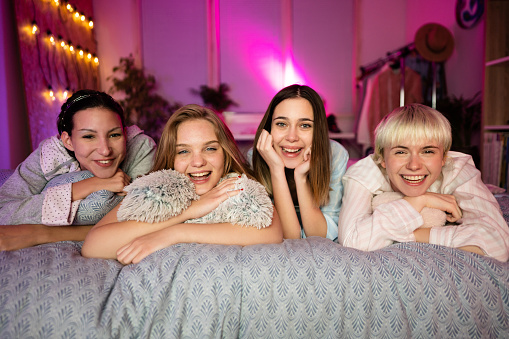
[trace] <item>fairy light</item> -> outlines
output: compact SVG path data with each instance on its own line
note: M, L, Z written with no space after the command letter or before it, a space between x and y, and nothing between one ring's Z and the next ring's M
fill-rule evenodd
M89 62L93 62L95 65L99 65L99 58L87 50L82 48L78 45L77 47L73 46L71 40L64 40L61 35L56 36L49 30L46 31L49 43L54 46L58 44L63 50L68 50L72 54L78 53L80 59L85 59ZM49 0L56 6L62 6L68 12L70 17L75 19L76 22L80 21L90 29L94 29L94 23L91 17L87 17L81 13L66 0ZM68 86L65 90L60 89L54 90L49 83L46 90L46 96L52 101L59 100L66 101L72 94L72 90L71 92ZM41 31L35 20L34 20L28 28L33 35L39 34ZM47 81L48 83L52 81Z
M69 96L69 90L67 87L62 93L62 101L68 100L67 99Z
M56 98L54 94L54 92L51 86L48 86L48 94L51 100L54 101L56 100Z
M39 30L39 29L36 22L34 20L32 23L32 34L38 34Z

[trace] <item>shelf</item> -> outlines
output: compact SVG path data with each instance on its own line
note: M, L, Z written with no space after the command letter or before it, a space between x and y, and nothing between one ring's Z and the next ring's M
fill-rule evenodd
M509 125L488 125L484 126L484 131L487 132L492 132L505 131L509 131Z
M505 56L507 57L504 57L487 62L486 63L485 65L486 67L495 65L506 62L509 62L509 56Z

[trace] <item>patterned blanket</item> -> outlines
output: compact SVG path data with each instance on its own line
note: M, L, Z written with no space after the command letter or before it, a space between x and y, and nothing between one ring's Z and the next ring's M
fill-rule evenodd
M509 333L509 264L458 250L427 244L397 244L378 251L365 252L343 247L327 239L312 237L299 240L287 240L281 244L248 246L244 247L200 244L180 244L158 251L136 265L123 266L114 260L87 259L80 256L81 242L65 242L0 253L0 338L257 338L336 338L383 337L388 338L429 337L482 338L507 337Z

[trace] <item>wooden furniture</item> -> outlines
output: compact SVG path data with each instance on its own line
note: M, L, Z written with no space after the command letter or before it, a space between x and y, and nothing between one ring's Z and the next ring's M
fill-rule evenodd
M485 135L482 142L485 143L487 133L509 133L509 0L490 0L486 2L486 17L485 62L484 80L483 103L483 131ZM485 176L485 167L495 159L489 159L490 154L485 151L487 147L483 147L482 163L483 175L483 179Z

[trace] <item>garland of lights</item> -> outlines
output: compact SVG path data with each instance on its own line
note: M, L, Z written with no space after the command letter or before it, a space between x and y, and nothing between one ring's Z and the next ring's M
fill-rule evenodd
M56 58L57 48L60 48L62 52L69 52L71 56L74 56L74 64L78 83L81 83L80 68L77 61L85 61L95 66L99 65L99 58L95 55L80 46L74 46L71 40L65 41L61 35L56 35L48 29L43 39L50 46L54 47L53 54L53 61ZM32 0L34 10L33 19L31 26L31 34L37 38L36 42L39 59L39 66L47 86L46 90L46 95L54 102L57 98L53 86L53 79L49 59L50 50L47 51L47 56L46 60L49 72L49 79L46 75L42 63L42 55L39 43L39 37L41 34L41 30L38 25L35 17L36 13L34 0ZM61 21L63 21L61 10L63 9L66 14L75 22L82 23L89 29L94 29L94 24L92 18L87 18L82 14L67 1L51 0L55 6L59 7L59 13ZM65 62L67 55L61 57L64 68L66 85L61 86L66 89L62 91L60 97L63 102L71 95L70 81L67 71L67 66ZM62 85L59 72L55 67L57 81Z

